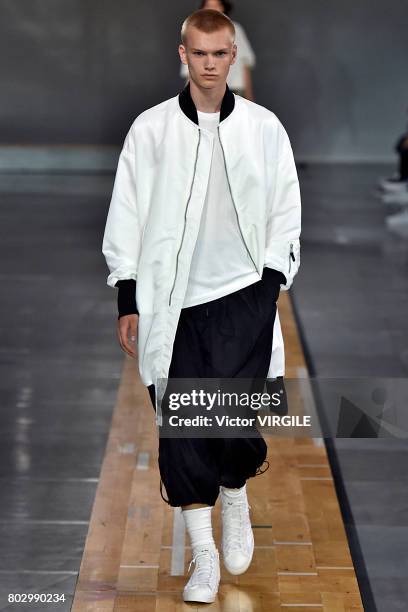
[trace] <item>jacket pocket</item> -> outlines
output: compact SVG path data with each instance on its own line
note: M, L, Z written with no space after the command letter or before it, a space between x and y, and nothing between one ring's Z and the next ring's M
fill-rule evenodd
M299 239L289 241L288 246L288 257L287 262L288 268L286 278L287 278L287 282L285 287L289 288L290 287L297 272L299 267L300 261L300 244Z
M287 283L281 286L285 290L289 289L298 270L300 261L300 242L298 238L291 238L293 239L270 241L267 247L265 255L265 261L264 265L282 272L285 276Z

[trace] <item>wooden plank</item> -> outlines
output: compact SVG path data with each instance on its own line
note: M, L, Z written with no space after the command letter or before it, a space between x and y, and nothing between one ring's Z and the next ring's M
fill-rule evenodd
M325 447L316 445L312 439L301 437L279 437L267 434L269 469L263 474L247 480L247 484L255 542L254 559L248 571L240 576L230 576L221 564L221 581L217 603L206 608L233 612L248 611L256 612L291 611L348 612L363 611L360 595ZM181 566L185 575L172 575L173 534L174 510L162 501L159 491L159 475L157 459L158 442L153 410L146 390L139 379L136 362L126 357L111 429L93 509L72 610L76 612L114 612L118 611L171 612L187 610L180 594L186 582L191 550L186 538ZM286 351L286 378L297 378L306 366L288 294L283 292L278 300ZM213 512L214 536L219 546L221 538L220 503L218 499ZM188 610L202 609L202 605L189 605Z
M138 440L138 411L134 408L144 404L146 393L142 385L134 385L135 365L131 360L125 360L122 377L113 414L111 427L93 507L72 608L72 612L86 611L111 612L114 608L128 513L131 489L135 471L135 459Z

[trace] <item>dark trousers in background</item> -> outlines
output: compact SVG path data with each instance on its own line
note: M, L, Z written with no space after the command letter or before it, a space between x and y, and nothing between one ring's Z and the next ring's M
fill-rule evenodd
M408 180L408 133L404 133L398 140L395 148L398 153L400 157L399 164L399 172L401 181Z
M182 309L176 333L169 373L169 378L241 378L266 380L272 351L273 331L281 274L265 267L262 280L221 298L199 305ZM161 480L166 489L169 505L177 507L198 503L214 505L218 496L220 485L235 488L242 487L248 478L256 476L267 455L267 445L258 431L259 437L243 438L159 438L159 464ZM148 387L152 402L155 407L155 393L154 384ZM262 392L263 388L255 390Z
M400 152L400 162L399 166L400 178L402 180L408 180L408 147L407 149Z

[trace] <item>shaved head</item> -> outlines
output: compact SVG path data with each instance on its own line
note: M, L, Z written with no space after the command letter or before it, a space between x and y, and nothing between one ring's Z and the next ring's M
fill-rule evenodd
M208 34L225 29L229 31L232 43L235 39L235 30L233 22L225 15L219 11L211 9L200 9L188 16L182 24L181 33L181 40L183 45L187 45L188 34L191 28L195 28L201 32Z

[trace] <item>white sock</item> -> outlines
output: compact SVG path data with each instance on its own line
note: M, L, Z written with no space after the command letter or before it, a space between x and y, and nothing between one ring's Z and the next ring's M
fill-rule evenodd
M185 521L186 529L189 535L192 548L204 545L213 545L215 548L215 543L212 530L211 516L212 506L206 506L206 507L184 510L182 512Z
M228 497L233 498L241 497L242 496L246 497L246 482L243 487L239 488L229 488L222 486L220 487L223 494L224 494Z

